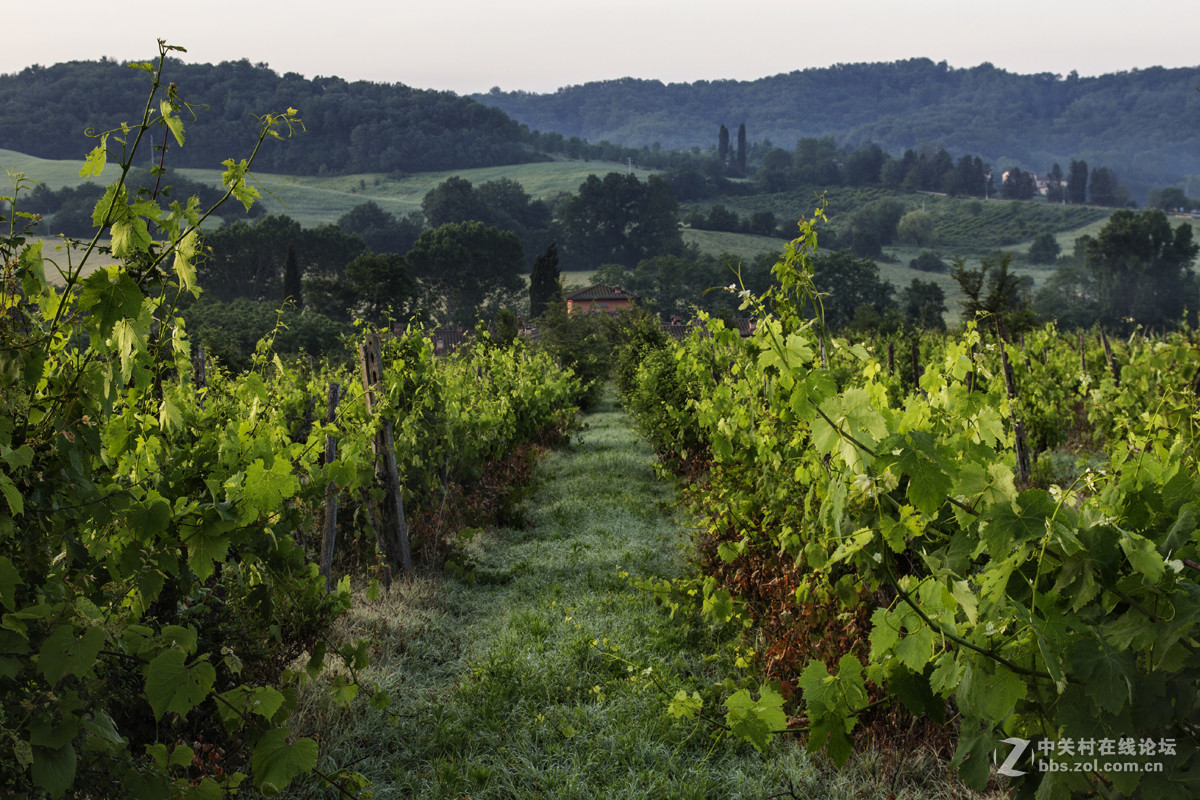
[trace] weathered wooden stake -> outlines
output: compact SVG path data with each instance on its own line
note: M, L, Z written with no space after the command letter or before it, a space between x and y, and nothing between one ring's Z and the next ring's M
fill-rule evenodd
M373 443L373 451L376 457L376 480L384 488L385 498L380 513L380 525L385 556L392 566L408 572L412 570L408 527L406 521L395 453L394 441L391 423L384 416L380 432ZM382 383L381 345L378 332L371 331L360 348L363 383L366 393L366 406L369 414L374 413L374 401L372 388Z
M198 404L200 409L204 410L204 399L206 392L207 380L205 350L203 344L197 342L195 348L193 358L193 384L197 392Z
M1114 379L1114 383L1119 386L1119 369L1108 341L1102 327L1100 330L1100 340L1105 353L1106 359L1111 373Z
M1031 475L1031 470L1025 431L1023 423L1016 414L1017 398L1018 394L1012 367L1007 355L1006 346L999 318L996 318L996 330L1002 365L1002 369L1007 396L1010 403L1014 429L1014 446L1016 458L1017 474L1017 480L1019 484L1024 485L1028 483Z
M323 533L321 547L320 574L324 576L326 592L332 591L332 561L336 545L337 513L338 502L337 498L338 488L334 482L330 481L325 489L325 507ZM340 385L334 381L329 388L326 420L326 424L332 424L336 418L336 410L340 397ZM336 441L332 434L326 433L324 463L329 464L336 459Z
M888 372L889 376L895 375L895 347L894 342L890 341L888 343L888 357L887 355Z
M1085 342L1084 334L1082 330L1078 332L1078 345L1081 362L1081 373L1083 377L1087 378L1087 368Z
M920 388L919 345L917 339L914 338L911 343L911 364L914 386L918 391Z

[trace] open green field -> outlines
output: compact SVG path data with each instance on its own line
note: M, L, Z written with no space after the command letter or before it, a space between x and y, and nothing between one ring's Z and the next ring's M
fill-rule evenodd
M701 253L717 256L728 254L736 255L744 259L751 259L762 253L782 253L787 243L781 238L749 234L693 229L685 227L682 232L685 244L697 247Z
M534 198L551 197L561 192L575 192L588 175L628 171L626 164L607 162L563 161L425 173L401 176L378 173L321 177L255 173L264 207L268 213L289 215L307 228L333 222L360 203L372 200L391 213L401 215L420 210L422 200L426 193L451 176L460 176L475 185L505 177L517 181ZM0 148L0 168L21 173L53 190L82 183L79 173L83 161L42 159ZM179 173L197 181L219 187L222 169L180 169ZM653 172L635 168L632 172L643 180ZM115 177L115 171L109 171L100 178Z

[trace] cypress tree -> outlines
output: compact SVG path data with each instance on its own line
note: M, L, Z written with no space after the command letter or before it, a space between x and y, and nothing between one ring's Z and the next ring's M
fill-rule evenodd
M296 310L300 311L303 307L302 289L300 272L294 244L289 242L286 255L283 286L285 298L289 297L294 301Z
M1087 200L1088 166L1086 161L1072 159L1069 166L1067 192L1068 202L1075 204L1083 204Z
M719 158L722 163L727 163L730 153L729 151L730 147L729 132L725 125L722 124L719 129L719 145L718 150Z
M559 285L560 271L558 266L559 260L555 241L551 242L543 253L539 255L534 264L530 279L530 318L536 318L542 315L559 294Z
M746 130L745 125L743 122L739 127L737 138L737 161L740 172L744 176L746 173L747 161L747 151Z

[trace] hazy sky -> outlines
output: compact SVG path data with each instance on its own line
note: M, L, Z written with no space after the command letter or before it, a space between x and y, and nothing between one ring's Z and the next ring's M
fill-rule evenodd
M750 79L830 64L926 57L962 68L988 61L1009 71L1096 74L1153 66L1180 67L1200 64L1196 32L1200 8L1188 0L1007 0L1000 2L965 0L535 0L288 0L205 0L140 6L99 4L80 0L49 0L35 25L8 28L0 52L0 73L17 72L25 66L107 56L120 60L152 58L158 37L188 48L188 61L215 62L245 58L283 72L343 77L470 93L492 88L546 92L566 85L627 76L675 81L727 78Z

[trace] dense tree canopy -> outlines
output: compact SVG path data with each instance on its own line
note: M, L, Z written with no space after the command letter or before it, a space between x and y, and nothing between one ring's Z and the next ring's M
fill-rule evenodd
M596 278L603 283L619 285L642 298L638 305L653 311L664 321L677 316L689 321L693 319L697 310L729 317L735 316L741 301L736 292L727 289L731 285L758 293L763 292L771 282L771 267L778 257L774 255L766 255L748 262L740 262L735 256L678 256L666 255L643 260L633 269L613 264L602 266Z
M579 188L579 193L559 205L556 222L563 248L563 262L580 269L606 263L613 263L630 266L653 256L679 253L682 249L682 239L677 220L678 207L665 180L653 175L645 183L632 174L609 173L603 179L591 174Z
M1030 263L1046 265L1055 263L1059 255L1061 248L1053 234L1048 231L1043 231L1036 236L1031 243L1028 253Z
M386 212L375 201L368 201L346 212L337 222L339 229L348 234L358 236L372 252L404 254L412 247L424 226L419 214L411 213L399 219L393 214Z
M505 307L523 305L520 296L525 285L521 275L524 269L525 257L520 241L514 233L500 230L478 221L451 223L423 232L406 258L413 274L429 286L441 307L432 310L434 318L443 323L470 324L481 316Z
M861 258L847 251L819 252L813 260L813 281L822 296L825 326L831 329L843 327L853 319L857 310L862 306L869 308L874 314L882 316L893 304L893 286L880 278L877 263L867 258Z
M1200 247L1193 239L1192 226L1183 222L1173 230L1162 211L1137 212L1122 210L1114 213L1096 237L1087 244L1084 264L1093 279L1100 323L1117 328L1127 328L1130 320L1145 325L1173 324L1180 321L1185 307L1196 305L1197 285L1192 266Z
M220 299L242 297L257 300L280 301L284 295L283 279L289 246L294 249L300 275L339 277L348 263L367 249L357 236L347 235L335 224L306 229L287 216L269 215L252 224L240 220L204 236L206 255L198 264L198 276L205 291Z
M947 310L944 290L935 281L924 281L914 278L909 285L901 292L899 304L906 319L916 326L934 330L945 330L944 314Z
M1191 311L1193 324L1200 283L1192 269L1200 247L1193 239L1192 227L1184 222L1172 230L1165 214L1157 210L1141 212L1118 210L1096 236L1077 239L1075 256L1062 258L1055 272L1038 293L1035 306L1040 314L1068 326L1089 326L1098 322L1110 330L1129 331L1133 325L1172 326L1182 321L1185 309Z
M510 178L501 178L475 186L469 181L457 176L452 176L428 192L422 200L422 209L429 226L435 228L446 224L478 221L499 229L513 232L520 240L527 255L541 252L550 239L550 212L546 203L532 198L520 183Z

